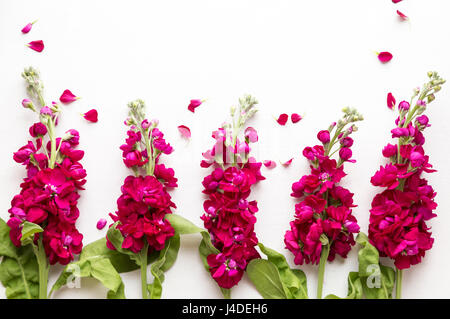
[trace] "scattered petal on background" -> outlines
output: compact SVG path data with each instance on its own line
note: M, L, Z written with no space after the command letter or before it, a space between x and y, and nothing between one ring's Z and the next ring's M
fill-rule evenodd
M385 51L383 52L377 53L379 61L383 63L386 63L390 61L393 57L393 55L389 52Z
M286 113L281 114L278 118L277 121L279 124L284 126L287 122L289 117Z
M300 116L300 115L296 113L292 113L291 115L291 119L292 123L296 123L300 121L301 119L302 121L302 116Z
M80 98L76 96L71 92L72 91L66 89L62 94L60 98L60 101L64 103L69 103L74 101Z
M103 218L99 219L96 226L98 230L99 229L100 230L104 228L107 223L107 220Z
M36 21L29 23L24 27L22 28L21 32L23 33L27 33L31 30L33 25L37 20Z
M398 10L396 11L399 17L403 20L407 20L409 19L408 16L407 16L400 11Z
M281 163L282 166L287 167L292 163L293 159L292 157L291 159L283 163Z
M94 123L98 122L98 114L97 110L93 109L83 114L83 116L86 120Z
M270 160L264 160L263 165L264 163L264 166L270 169L272 169L276 167L276 163L274 161Z
M396 4L397 3L401 2L403 0L392 0L392 2Z
M190 104L188 106L188 110L194 113L195 112L195 108L196 108L201 105L203 101L199 99L192 99L191 101L190 99Z
M185 125L181 125L177 127L179 128L178 129L181 135L186 138L189 139L191 137L191 133L190 129L186 126Z
M37 51L38 52L42 52L44 48L44 44L42 40L37 40L35 41L29 42L27 46L33 50Z
M396 103L396 101L393 95L389 92L387 96L387 105L389 109L393 109Z

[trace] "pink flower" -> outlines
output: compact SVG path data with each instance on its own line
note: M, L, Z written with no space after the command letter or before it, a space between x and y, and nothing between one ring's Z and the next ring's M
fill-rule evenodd
M287 123L289 116L285 113L284 113L280 115L279 116L277 120L278 124L282 125L283 126Z
M188 110L194 113L196 108L202 104L202 100L198 99L192 99L191 101L190 99L190 104L188 106Z
M99 219L96 226L98 230L102 230L104 228L107 223L106 219L102 218L100 219Z
M344 161L349 161L352 155L352 152L350 148L344 147L340 149L339 154L340 158Z
M410 106L409 102L405 101L401 101L399 104L399 106L398 106L400 110L409 110Z
M387 144L383 149L382 153L384 157L386 157L388 158L396 155L397 153L397 145Z
M291 119L292 123L296 123L300 121L301 119L302 121L302 116L300 116L300 115L296 113L292 113L291 115Z
M87 112L83 114L83 116L87 121L95 123L98 122L98 113L96 109L92 109Z
M378 58L380 62L385 63L389 62L393 57L393 55L389 52L385 51L383 52L377 53Z
M40 113L40 114L44 115L48 115L52 116L53 114L52 110L47 106L45 106L41 108Z
M396 103L396 101L393 95L389 92L387 96L387 104L388 108L392 110L394 107Z
M33 50L37 51L38 52L42 52L44 48L44 44L42 40L37 40L35 41L31 41L27 46Z
M371 179L371 183L375 186L386 187L389 189L395 189L399 184L399 173L398 169L395 165L391 164L387 164L385 167L381 166L380 165L380 170L376 172L374 176Z
M185 125L181 125L177 127L179 128L178 129L181 135L186 138L189 139L191 137L191 133L190 129L186 126Z
M34 124L29 128L29 132L32 137L38 137L43 136L47 134L47 129L45 125L40 122Z
M247 127L245 130L244 135L246 139L248 142L253 143L254 143L258 141L258 135L256 130L252 127Z
M326 144L330 142L330 132L327 130L322 130L317 134L317 138L324 144Z
M63 103L69 103L77 100L80 97L75 96L70 90L66 89L62 94L60 97L60 101Z

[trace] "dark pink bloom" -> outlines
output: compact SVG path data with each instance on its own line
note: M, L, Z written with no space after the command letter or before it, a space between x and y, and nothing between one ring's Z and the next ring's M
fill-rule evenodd
M190 99L190 104L188 106L188 110L194 113L196 108L202 104L202 100L198 99L192 99L191 101Z
M385 51L377 54L378 58L380 62L385 63L389 62L393 57L393 55L389 52Z
M387 105L389 109L393 109L396 104L396 101L393 95L389 92L387 96Z
M32 137L36 137L43 136L47 134L47 129L45 125L40 122L34 124L29 128L29 132Z
M62 94L60 97L60 101L63 103L69 103L77 100L80 97L75 96L70 90L66 89Z
M399 109L402 110L409 110L410 106L409 102L405 101L403 101L399 103Z
M288 114L284 113L282 114L280 114L277 120L278 124L279 124L283 126L286 124L289 118Z
M181 135L186 138L189 139L191 137L191 133L190 129L186 126L185 125L181 125L177 127L179 128L178 129Z
M330 142L330 132L327 130L322 130L317 134L317 138L324 144L328 144L326 143Z
M383 149L382 153L384 157L386 157L388 158L396 155L397 153L397 145L387 144Z
M27 46L33 50L37 51L38 52L42 52L44 48L44 44L42 40L37 40L35 41L29 42Z
M96 109L93 109L83 114L83 116L87 121L95 123L98 122L98 113Z
M291 115L291 119L292 123L296 123L300 121L301 119L302 121L302 116L300 116L300 115L296 113L292 113Z
M352 152L350 148L344 147L340 149L339 154L340 158L345 161L349 161L352 155Z

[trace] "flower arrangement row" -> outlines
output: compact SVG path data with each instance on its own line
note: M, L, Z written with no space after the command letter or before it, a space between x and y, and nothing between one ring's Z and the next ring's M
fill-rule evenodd
M107 298L125 298L124 284L120 274L140 269L142 298L161 298L165 274L175 263L180 246L181 235L200 233L199 254L205 267L226 298L231 298L231 289L237 286L246 273L263 298L300 299L308 298L306 274L300 269L291 267L284 255L262 244L255 231L258 204L251 194L253 186L266 178L261 173L262 162L251 155L252 144L258 141L257 131L245 123L256 114L257 99L247 95L239 99L238 107L231 108L231 119L212 133L213 147L204 152L200 166L209 171L202 181L204 195L202 228L175 213L176 206L169 192L178 186L174 170L164 164L164 156L172 154L173 148L158 128L158 120L147 120L144 100L135 100L128 104L128 116L124 122L128 129L125 143L120 146L125 166L130 169L130 175L125 177L117 203L117 210L109 215L111 222L105 237L83 247L83 235L77 230L76 223L80 215L77 205L87 174L81 163L85 152L78 148L81 135L73 128L59 138L56 133L62 108L56 101L48 104L44 97L43 84L38 71L30 66L22 73L30 97L21 104L36 114L38 121L29 128L30 140L13 155L14 160L26 167L26 176L20 186L20 192L13 197L7 223L0 219L0 281L5 286L7 298L48 298L56 291L82 277L91 277L100 281L108 290ZM358 270L348 273L348 298L401 298L402 272L421 261L434 242L427 222L436 215L435 192L423 175L434 171L423 148L425 140L423 132L430 124L425 112L445 81L435 72L430 72L428 82L421 88L416 88L410 100L397 103L392 95L388 95L388 107L399 112L391 136L397 142L386 144L381 154L390 161L376 172L369 182L384 189L372 199L368 236L362 233L353 212L355 205L352 191L339 184L346 175L344 166L355 161L352 154L353 135L357 130L356 122L364 120L356 109L344 108L342 118L317 134L320 144L303 149L303 155L309 163L310 172L292 184L291 196L297 199L292 220L284 236L285 249L292 253L294 265L312 264L318 266L317 298L322 298L326 264L338 258L346 258L354 245L359 244ZM65 266L54 285L48 290L48 271L55 263ZM388 257L394 261L394 268L382 264L379 257ZM98 118L96 112L84 115L94 121ZM192 113L202 101L192 101ZM69 90L65 99L75 99ZM149 283L148 266L153 279ZM188 135L188 128L178 128ZM98 223L103 226L108 222L104 219ZM339 298L334 294L324 298ZM274 164L263 162L268 167Z

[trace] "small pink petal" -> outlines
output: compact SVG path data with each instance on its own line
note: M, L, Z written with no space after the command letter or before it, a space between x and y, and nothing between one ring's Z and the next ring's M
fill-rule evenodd
M60 101L64 103L69 103L74 101L80 98L76 96L69 90L67 88L62 94L60 97Z
M396 103L395 97L389 92L387 96L387 105L389 109L393 109Z
M264 163L264 166L270 169L272 169L276 167L276 163L274 161L270 160L264 160L263 165Z
M23 33L27 33L31 30L33 25L32 23L28 23L25 27L22 28L21 32Z
M98 230L100 230L104 228L107 223L107 220L103 218L102 218L100 219L99 219L96 226Z
M302 116L300 116L300 115L296 113L292 113L291 115L291 119L292 123L296 123L300 121L301 119L302 121Z
M191 101L190 99L190 104L188 106L188 110L194 113L196 108L202 104L202 100L198 99L192 99Z
M408 16L407 16L400 11L398 10L396 11L399 17L403 20L408 20Z
M293 159L292 157L291 159L283 163L280 164L283 165L285 167L287 167L292 163Z
M37 51L38 52L42 52L44 48L44 44L42 40L39 40L35 41L29 42L27 46L33 50Z
M191 137L191 133L190 129L186 126L185 125L181 125L177 127L179 128L178 129L181 135L185 138L189 139Z
M86 120L94 123L98 122L98 113L96 109L93 109L83 114L83 116Z
M393 0L391 1L395 4L400 2L403 0Z
M393 57L393 55L389 52L386 51L378 53L378 58L380 62L385 63L389 62Z
M289 118L289 116L285 113L284 113L280 115L277 120L278 124L282 125L283 127L286 124Z

